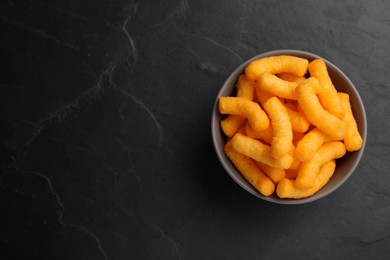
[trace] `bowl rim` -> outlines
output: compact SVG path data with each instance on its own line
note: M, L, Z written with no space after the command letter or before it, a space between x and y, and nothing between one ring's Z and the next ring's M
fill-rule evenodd
M231 72L220 88L213 105L211 121L211 130L213 145L218 158L224 169L233 180L246 191L255 196L266 201L279 204L290 205L295 205L313 202L325 197L334 192L342 185L346 182L348 178L352 175L359 164L364 153L367 136L367 119L364 104L354 84L345 73L330 61L316 54L306 51L291 49L281 49L279 50L272 50L253 56L242 63ZM247 181L243 182L239 179L231 171L228 164L240 174L225 154L222 146L221 148L217 142L218 131L221 134L219 119L217 118L218 110L218 100L231 81L236 82L238 76L242 74L246 66L252 61L260 58L278 55L290 55L307 58L309 61L316 58L320 58L326 63L327 67L330 66L331 70L335 71L347 82L356 98L357 105L361 111L361 115L363 124L360 128L363 141L361 149L355 152L357 156L347 174L338 182L326 191L321 193L317 193L309 197L298 199L285 199L265 196L256 191ZM249 185L252 188L248 188Z

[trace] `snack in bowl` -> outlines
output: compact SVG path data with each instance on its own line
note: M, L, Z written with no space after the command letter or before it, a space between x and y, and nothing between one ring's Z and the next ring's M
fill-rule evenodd
M340 82L345 82L340 77L346 77L341 71L335 70L334 65L318 56L298 51L277 51L270 55L265 54L248 61L232 74L227 82L234 82L237 91L222 89L218 96L213 115L213 140L222 164L232 177L244 188L253 194L264 199L278 203L293 204L309 202L324 196L339 187L353 171L361 157L366 133L366 122L364 108L355 88L348 79L347 83L352 86L352 94L355 103L350 102L350 87L340 86ZM221 123L232 115L242 116L240 127L226 135L221 130ZM254 95L237 100L239 83L245 78L245 85L254 86ZM243 173L240 159L245 160L244 166L250 164L251 172L258 172L248 176L248 172ZM357 120L353 110L360 109ZM337 174L338 170L347 170L346 174ZM274 191L270 193L271 188L270 181L274 184ZM331 110L329 106L342 109ZM225 152L221 153L221 147L225 147ZM327 182L333 184L327 189ZM356 97L360 103L356 106ZM332 100L336 94L337 100ZM341 167L337 167L340 160ZM351 167L349 171L344 167ZM261 191L258 187L263 187Z

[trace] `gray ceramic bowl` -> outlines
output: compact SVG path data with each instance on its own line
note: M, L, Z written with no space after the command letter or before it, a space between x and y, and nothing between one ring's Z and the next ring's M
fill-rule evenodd
M221 163L227 172L233 179L238 184L244 189L255 196L267 201L282 204L301 204L314 201L324 197L330 194L340 187L352 174L357 166L363 154L366 141L367 131L367 122L364 107L361 99L355 86L343 72L333 64L319 56L308 52L296 50L275 50L258 55L240 65L226 80L216 98L212 114L212 138L217 155ZM232 96L235 90L235 85L239 75L243 74L246 66L252 61L260 58L275 55L292 55L308 59L310 61L317 58L322 58L326 63L329 74L334 84L338 91L349 93L352 108L358 127L363 139L363 144L361 150L354 152L349 152L343 157L337 160L337 166L334 174L330 181L317 193L310 197L302 199L281 199L274 195L267 197L262 195L245 180L226 156L223 150L224 145L226 141L225 137L220 127L220 120L226 117L219 113L217 104L220 96Z

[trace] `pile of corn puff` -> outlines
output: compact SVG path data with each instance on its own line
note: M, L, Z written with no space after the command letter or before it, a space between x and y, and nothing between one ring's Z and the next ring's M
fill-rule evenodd
M297 199L311 196L324 187L334 173L336 166L336 159L340 158L347 153L359 150L363 142L353 115L348 94L337 91L332 82L325 63L322 59L316 59L310 62L306 59L287 55L280 55L263 58L252 61L245 69L245 73L240 75L236 84L237 92L236 96L223 96L219 98L218 105L219 113L228 115L221 122L221 128L227 139L224 149L227 156L246 180L265 197L276 193L279 198L290 198Z

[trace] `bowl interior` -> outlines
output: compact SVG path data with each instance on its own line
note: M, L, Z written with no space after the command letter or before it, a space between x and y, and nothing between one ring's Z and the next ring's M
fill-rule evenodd
M363 154L366 140L367 130L366 124L367 124L366 116L363 104L357 90L349 79L343 72L330 62L323 58L314 54L302 51L294 50L278 50L265 53L255 56L238 67L228 78L223 85L217 97L213 108L212 117L212 136L216 153L224 168L234 180L243 188L253 195L265 200L276 203L285 204L301 204L311 202L319 199L331 193L341 186L351 175L357 166ZM336 161L337 166L334 174L330 181L322 189L312 196L304 199L280 199L275 194L269 197L263 196L246 181L226 156L223 149L226 139L220 127L220 121L226 117L218 112L218 100L220 96L230 96L235 94L235 85L239 75L243 74L246 66L252 61L260 58L275 55L291 55L308 59L310 61L317 58L323 59L327 66L328 72L337 91L348 93L350 97L351 107L358 125L359 131L363 139L363 144L361 150L354 152L349 152L343 157Z

